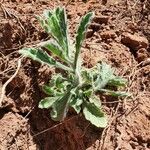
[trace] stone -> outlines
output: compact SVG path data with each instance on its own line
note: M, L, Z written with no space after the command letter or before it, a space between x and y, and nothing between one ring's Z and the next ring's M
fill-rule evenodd
M104 24L102 23L107 24L108 22L110 17L105 15L101 15L99 16L95 16L93 20L94 22L100 24Z
M110 39L113 38L113 39L117 37L117 36L114 30L110 30L108 31L104 31L100 33L101 38L104 40Z
M126 46L130 48L132 48L132 49L137 51L138 49L143 48L147 49L149 44L147 39L146 38L136 34L133 35L129 33L123 33L121 38L121 42Z

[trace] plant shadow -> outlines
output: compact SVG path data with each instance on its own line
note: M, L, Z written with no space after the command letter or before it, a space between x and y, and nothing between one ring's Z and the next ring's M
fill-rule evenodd
M32 133L35 142L39 147L40 150L84 150L93 145L96 141L96 140L100 140L103 129L95 128L97 127L93 126L87 121L85 119L82 115L75 115L73 114L68 117L62 122L53 122L50 118L49 111L48 111L36 109L31 113L30 119L31 131L31 135Z

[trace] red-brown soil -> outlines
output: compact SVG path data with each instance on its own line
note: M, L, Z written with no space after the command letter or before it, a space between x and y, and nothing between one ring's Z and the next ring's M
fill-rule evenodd
M116 70L116 74L123 76L129 81L127 91L131 92L133 96L129 99L124 99L118 102L114 99L108 98L102 99L103 107L109 118L109 123L106 129L98 129L87 122L82 115L77 115L71 112L63 123L53 122L50 118L48 110L42 110L37 107L39 102L44 95L40 87L49 80L54 71L46 66L41 66L40 64L29 59L23 59L18 74L6 87L6 91L0 111L0 150L90 150L150 150L150 49L149 45L150 41L150 0L144 0L87 0L87 2L66 0L32 0L3 0L0 3L0 95L3 86L10 77L15 73L17 66L17 62L20 56L17 51L24 47L33 46L49 37L40 27L34 16L42 13L44 9L52 9L57 6L66 6L69 23L70 34L72 38L75 36L74 32L79 21L82 15L91 10L95 12L95 16L92 23L89 28L87 34L86 39L82 48L82 56L85 66L90 67L101 61L105 61L112 65Z

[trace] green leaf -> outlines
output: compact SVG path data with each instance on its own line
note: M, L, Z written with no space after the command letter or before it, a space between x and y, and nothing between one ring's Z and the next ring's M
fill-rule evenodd
M67 28L66 15L64 8L57 7L54 11L51 12L51 15L47 15L46 13L46 17L48 16L50 17L46 18L44 27L45 27L46 31L48 31L48 33L52 35L52 36L57 42L62 49L65 53L66 56L69 56L69 51L68 44L69 46L68 42L69 43Z
M114 78L109 80L108 85L119 87L120 86L125 86L127 84L127 80L123 78L119 77L114 77Z
M100 109L101 108L99 108L93 103L86 102L85 104L84 102L83 113L84 115L87 120L91 122L91 123L97 127L104 128L107 126L107 118L104 114Z
M66 79L59 73L57 74L52 77L52 81L55 87L59 89L63 88L67 85L65 81L68 79ZM69 84L68 81L67 83Z
M58 44L54 41L45 41L47 42L43 42L38 45L42 47L43 47L50 51L51 53L59 58L61 58L59 59L67 63L68 65L69 63L69 58L67 58L64 52Z
M94 84L95 88L95 91L105 87L108 83L110 80L114 78L114 74L113 76L114 70L110 67L112 66L105 64L107 63L102 62L101 66L99 63L97 67L98 67L99 73L95 82L95 86Z
M45 93L49 95L54 97L57 96L62 96L64 91L62 90L64 89L59 89L54 85L55 86L48 85L44 85L42 89Z
M91 20L94 15L93 12L90 12L88 13L83 17L82 18L79 26L77 31L76 42L75 46L76 48L75 56L74 63L74 68L76 68L77 67L78 59L80 52L81 46L85 37L85 34L88 26Z
M50 108L54 103L55 102L56 102L59 97L47 97L43 99L39 102L39 106L38 107L42 109L45 108Z
M131 94L124 91L114 91L106 89L101 89L98 91L105 92L106 95L109 95L117 97L122 97L131 96Z
M67 93L65 93L63 97L58 100L54 103L53 104L52 106L51 117L54 121L61 121L65 119L63 118L65 118L68 111L68 108L71 97L71 94L69 90Z
M39 22L42 28L46 30L45 28L45 24L46 24L44 19L40 16L35 16L36 18Z
M69 48L69 36L68 38L69 33L68 35L67 21L66 13L64 8L63 8L59 10L60 14L59 12L57 16L58 16L59 23L61 27L62 33L64 40L63 38L65 46L67 54L67 56L71 55L68 53L70 53Z
M47 19L50 17L51 17L52 14L50 10L44 10L43 12L43 16Z
M70 71L71 69L68 67L58 62L45 52L43 50L32 48L24 48L26 49L19 50L19 54L20 53L27 57L32 58L32 59L37 61L43 64L43 63L48 65L50 66L54 66L58 68L62 68L61 69Z
M91 88L83 92L85 96L90 97L93 93L93 89Z
M101 103L99 98L95 95L93 95L93 96L89 98L89 102L91 103L95 103L93 104L99 108L101 107Z
M62 33L61 28L59 24L58 19L56 15L57 14L53 14L47 21L48 23L49 33L54 37L52 38L56 38L55 39L64 50L65 52L66 49Z
M70 104L71 107L75 109L74 110L78 113L76 114L79 114L81 110L81 106L83 102L83 100L81 98L75 97L71 99Z
M42 88L42 89L45 93L49 95L53 95L54 89L51 87L47 85L44 85Z
M54 89L61 93L63 93L67 90L68 86L70 86L72 83L71 84L72 80L71 82L67 79L65 78L60 74L55 74L57 75L53 76L51 81L50 86L54 86Z
M71 83L65 78L60 74L57 74L53 75L50 81L46 86L45 84L42 88L45 93L49 95L54 97L55 96L62 96L67 89L67 88Z

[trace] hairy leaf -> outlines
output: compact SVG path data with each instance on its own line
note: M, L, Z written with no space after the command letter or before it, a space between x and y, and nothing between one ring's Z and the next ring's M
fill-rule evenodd
M67 93L65 93L63 97L58 100L54 103L53 104L52 106L51 117L54 121L61 121L65 119L63 118L65 118L68 111L68 108L71 97L71 94L69 90Z
M47 97L43 99L39 102L39 106L37 107L42 108L50 108L54 103L55 102L57 101L59 97Z
M75 58L74 63L76 69L76 67L78 62L78 58L80 53L81 46L85 37L85 33L90 22L93 16L93 12L90 12L86 14L82 19L79 26L77 31L76 42L75 46L76 46Z
M98 127L105 128L107 125L107 118L104 114L100 109L101 108L99 108L93 103L85 102L87 103L84 103L83 109L83 113L86 119L92 123L94 125Z
M41 24L44 28L57 42L64 52L66 56L69 56L69 51L68 49L69 41L67 28L66 15L64 8L57 7L57 8L53 10L55 11L49 12L48 12L44 14L46 19L45 19L44 23L40 17L39 18L39 19L41 23Z
M105 92L106 95L109 95L119 97L123 97L130 96L132 95L124 91L114 91L106 89L100 89L101 92Z
M43 12L43 16L47 19L52 16L52 12L49 10L44 10Z
M44 85L42 88L42 89L45 93L49 95L53 95L55 91L54 91L53 87L47 86L49 85Z
M114 77L114 78L109 80L108 85L119 87L120 86L125 86L127 84L127 80L123 78L119 77Z
M61 27L62 33L64 40L66 50L67 54L67 56L71 55L68 53L70 53L69 48L69 39L68 35L69 37L67 26L67 20L66 13L64 8L60 8L58 15L58 17L59 23Z
M86 90L83 92L85 96L90 97L93 93L93 89L91 88L87 90Z
M57 87L49 85L44 85L42 89L46 94L54 97L57 96L61 96L64 94L61 92L62 91L55 88Z
M75 97L71 99L70 104L71 107L75 109L74 110L78 113L76 114L79 114L81 110L81 106L83 102L83 100L81 98Z
M101 103L99 98L95 95L93 95L93 96L89 98L89 102L91 103L95 103L93 104L98 107L100 110L101 106Z
M57 75L53 75L51 80L50 80L49 84L43 86L43 90L45 93L54 97L55 96L62 96L67 89L67 85L68 87L70 83L71 85L71 83L67 81L68 80L61 76L63 75L60 74L55 74Z
M68 70L69 72L70 68L60 63L54 59L52 57L42 50L33 48L27 48L25 49L19 50L19 54L20 53L27 57L32 58L32 59L37 61L43 64L43 63L48 65L50 66L54 66L58 68L60 68L64 70Z
M103 88L108 84L109 80L113 79L114 77L113 72L114 74L114 70L110 67L112 66L105 64L107 63L102 62L101 66L100 64L98 64L98 68L99 72L97 79L96 79L95 83L94 87L95 85L95 90L97 90Z
M68 64L69 64L69 58L66 56L65 51L63 51L61 47L54 41L45 41L47 42L43 42L39 44L39 46L43 47L50 51L52 54L53 55L57 56L58 58Z

